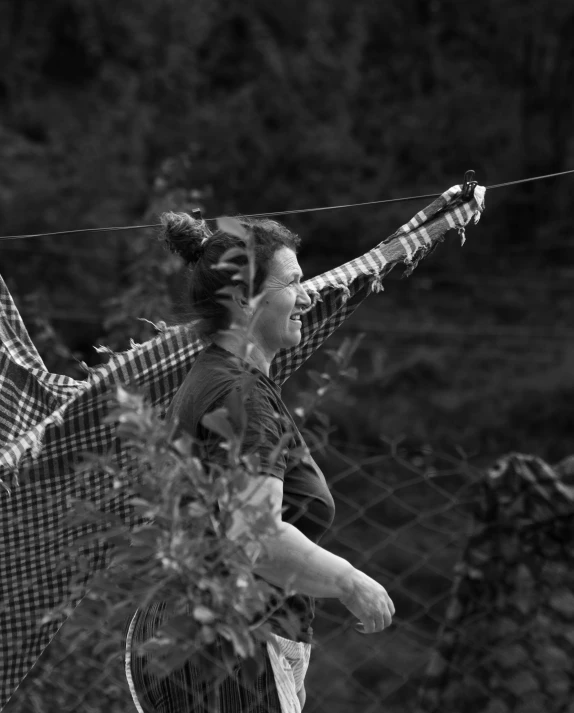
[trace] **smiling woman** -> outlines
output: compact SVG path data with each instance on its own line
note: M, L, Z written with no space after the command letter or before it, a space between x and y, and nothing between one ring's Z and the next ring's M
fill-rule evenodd
M250 359L255 366L268 376L271 363L277 352L281 349L297 346L301 338L301 314L311 306L311 299L302 286L300 281L302 274L295 251L286 245L276 251L269 264L267 277L262 286L261 298L256 309L251 308L247 299L238 299L239 308L235 313L235 322L240 329L235 333L225 333L214 337L213 341L236 354L239 347L237 336L241 339L246 333L251 347Z
M215 685L190 663L161 680L149 672L145 655L132 656L130 666L134 688L146 711L157 713L241 713L300 713L305 700L304 678L309 660L315 597L339 599L362 622L364 633L374 633L390 625L395 608L384 587L341 558L320 547L319 542L334 520L334 502L323 476L282 399L280 387L270 377L270 365L279 350L295 347L301 342L301 315L311 307L311 299L301 283L302 273L296 255L301 239L272 220L242 219L234 222L236 230L209 232L204 222L185 214L166 213L162 216L163 236L170 248L192 266L189 313L195 320L194 330L208 342L177 392L165 416L176 438L183 431L202 443L206 463L226 463L226 453L220 446L222 438L202 425L204 416L225 404L247 379L250 386L243 400L245 423L241 455L258 454L259 470L243 493L236 523L243 525L243 509L268 507L278 529L266 548L266 557L255 565L255 573L277 588L277 601L266 617L272 625L275 646L264 651L264 668L254 682L240 660L232 675L227 674ZM166 602L156 602L133 616L131 648L148 639L170 615ZM255 266L251 294L247 282L234 280L233 271L217 264L236 262L238 269L247 262L245 251L248 235ZM232 258L231 248L242 250Z

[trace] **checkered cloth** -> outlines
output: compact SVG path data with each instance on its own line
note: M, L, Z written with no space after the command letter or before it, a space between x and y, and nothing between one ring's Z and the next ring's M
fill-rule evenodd
M63 563L64 553L77 537L95 531L95 524L71 527L63 523L69 512L68 498L90 499L98 508L117 514L125 523L132 524L130 507L121 496L111 500L112 480L98 472L80 482L74 472L74 462L81 453L112 453L122 466L126 464L126 453L115 435L114 426L103 421L118 384L129 384L144 391L151 402L161 410L166 409L204 345L186 326L167 328L160 335L125 352L112 355L106 364L91 370L85 381L49 373L31 340L4 282L0 279L0 497L2 501L0 540L0 706L4 705L56 633L62 621L42 621L45 613L63 602L76 605L69 592L70 578L77 573L72 565ZM463 202L459 185L450 189L391 236L363 256L303 283L314 304L303 317L300 345L278 353L271 367L271 377L280 385L313 354L371 292L382 291L382 278L399 262L413 266L453 228L462 232L471 219L477 221L484 207L484 187L476 187L473 199ZM94 546L86 550L86 580L106 563L106 548Z

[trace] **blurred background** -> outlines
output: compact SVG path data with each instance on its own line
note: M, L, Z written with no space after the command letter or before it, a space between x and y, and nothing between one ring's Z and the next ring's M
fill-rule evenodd
M472 168L483 186L574 169L574 8L570 0L489 0L469 4L451 0L355 1L331 0L122 0L0 0L0 235L155 222L161 210L201 207L205 216L289 210L444 192ZM509 450L535 454L552 463L572 454L572 404L574 396L574 291L573 176L487 191L485 212L478 226L469 228L463 249L454 234L405 281L397 269L386 279L385 292L370 297L327 344L333 347L345 336L365 334L355 357L358 379L326 402L336 454L321 461L328 477L344 471L350 453L366 479L337 477L341 518L349 502L370 501L374 482L400 482L405 470L422 469L430 453L441 454L448 479L455 461L482 467ZM0 269L47 364L52 371L84 378L79 360L95 366L105 357L92 348L99 343L121 350L156 333L148 322L177 317L186 286L182 269L147 230L0 241ZM370 249L408 220L429 200L287 216L284 222L304 238L299 258L306 277L321 273ZM418 522L429 495L416 487L409 495L413 517L389 503L373 517L377 526ZM362 691L377 689L383 644L355 680ZM307 381L304 367L283 389L290 404ZM409 547L384 568L397 574L413 559ZM27 697L20 710L52 711L43 693L33 705ZM456 555L441 559L446 593ZM425 657L417 669L398 676L415 690ZM358 694L347 688L337 694L349 711ZM383 661L408 659L411 651L397 646ZM366 525L346 542L372 541ZM309 703L321 711L319 678ZM410 528L408 547L428 536ZM320 365L325 357L318 352L308 366ZM430 642L440 616L426 630ZM329 610L318 625L329 630ZM423 595L436 579L422 580ZM350 556L341 539L333 547ZM463 525L451 525L456 541Z

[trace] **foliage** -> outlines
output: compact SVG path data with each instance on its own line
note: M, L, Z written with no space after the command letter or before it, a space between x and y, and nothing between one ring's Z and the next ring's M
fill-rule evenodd
M246 526L237 534L230 536L241 495L258 466L255 458L235 459L235 466L205 468L193 451L191 438L181 437L172 442L164 424L142 396L118 389L118 407L109 417L119 423L118 436L130 447L133 464L130 470L113 469L114 491L109 497L127 496L140 523L131 530L115 517L95 509L92 503L76 501L70 524L91 522L105 528L103 535L89 535L74 544L74 557L97 536L114 547L109 564L91 583L81 618L76 622L82 634L86 628L101 628L104 621L112 634L136 608L157 600L170 601L175 615L144 648L154 654L154 668L165 675L188 660L201 661L205 670L214 665L216 636L220 636L230 644L224 649L228 666L233 667L236 655L246 659L255 656L258 642L266 639L269 629L265 622L272 588L253 576L254 565L261 555L261 544L276 531L270 508L242 506ZM225 413L221 410L206 416L205 425L227 438L230 454L237 450L239 439ZM87 459L84 469L93 476L93 464ZM81 592L81 571L76 578Z
M117 394L118 406L107 418L118 425L117 435L129 450L129 466L120 468L107 458L95 457L96 465L113 478L114 487L106 500L127 497L140 524L131 530L117 516L88 502L77 500L70 525L93 522L99 530L75 541L72 554L81 567L73 582L74 594L81 595L84 585L81 549L98 537L113 548L109 564L91 582L80 625L101 628L103 618L113 630L133 611L154 601L169 601L171 617L142 649L153 657L151 669L165 676L191 659L209 678L217 678L219 644L228 670L232 670L238 657L261 663L261 643L270 637L269 615L281 605L272 605L275 589L254 575L255 563L264 556L265 542L277 532L276 516L268 497L256 506L243 503L247 490L260 470L258 454L241 455L244 424L243 407L255 380L245 378L224 406L203 416L202 425L219 436L228 455L224 464L211 461L203 443L165 423L142 395L132 394L120 387ZM261 298L253 298L254 253L251 235L236 221L229 218L218 227L244 240L245 247L226 251L216 269L231 271L231 280L241 280L247 287L247 296L255 309ZM94 459L88 454L81 469L86 477L93 477ZM231 325L248 342L250 326ZM240 268L234 259L246 257L246 264ZM239 289L230 285L225 292Z

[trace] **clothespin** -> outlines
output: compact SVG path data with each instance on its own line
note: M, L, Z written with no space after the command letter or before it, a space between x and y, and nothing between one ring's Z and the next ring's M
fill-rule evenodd
M461 195L463 200L467 200L471 199L474 195L474 189L478 183L474 179L475 174L474 170L467 170L464 176L464 182L463 182Z
M477 181L474 180L475 171L473 170L466 171L461 189L461 196L464 201L472 199L474 196L474 189L477 185ZM457 229L461 240L461 247L465 242L465 229L463 225Z

